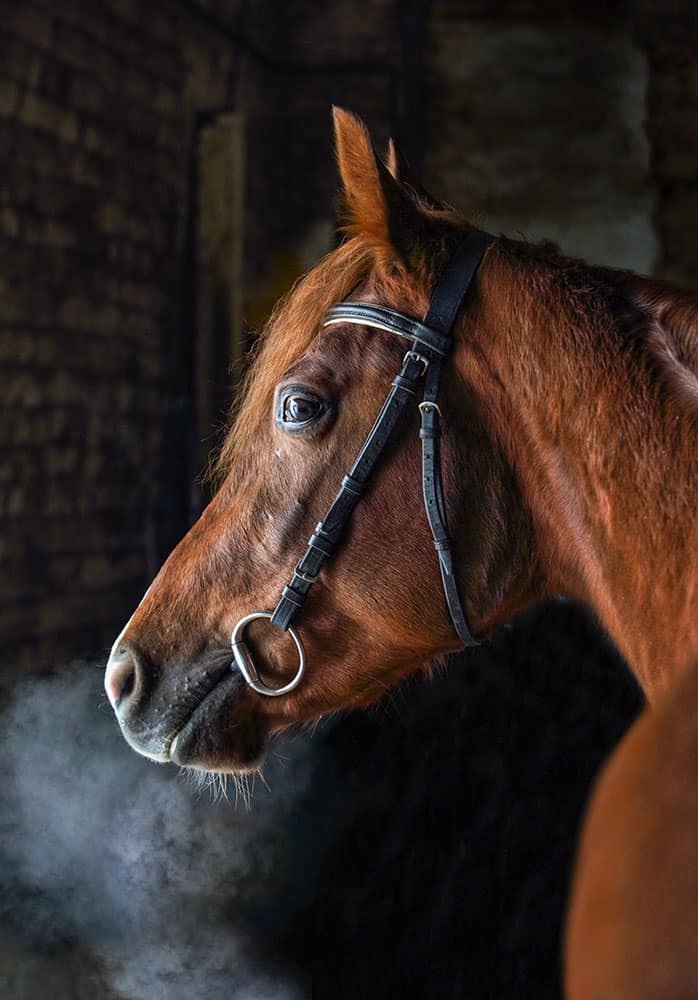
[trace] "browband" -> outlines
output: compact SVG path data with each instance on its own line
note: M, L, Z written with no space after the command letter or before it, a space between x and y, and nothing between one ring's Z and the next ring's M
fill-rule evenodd
M383 330L414 341L416 346L427 348L442 356L447 354L451 345L451 338L424 324L385 307L356 302L343 302L329 309L323 324L324 327L347 322L354 323Z

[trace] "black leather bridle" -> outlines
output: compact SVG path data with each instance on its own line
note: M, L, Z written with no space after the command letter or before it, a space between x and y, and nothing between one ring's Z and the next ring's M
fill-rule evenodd
M324 518L317 525L274 611L249 613L239 621L232 633L233 669L239 669L248 685L260 694L274 696L286 694L299 684L305 668L305 654L301 640L292 623L302 608L323 564L334 555L354 510L359 501L404 409L417 392L419 381L423 380L422 399L418 406L421 415L422 467L423 495L426 513L438 556L445 597L454 628L464 647L479 645L470 629L459 592L448 533L440 461L440 416L438 394L444 359L452 347L454 325L482 258L495 238L481 231L474 231L464 236L436 284L424 320L418 321L385 307L357 302L343 302L331 308L324 320L323 326L348 323L378 328L412 341L381 410L348 474L344 476L340 489ZM290 635L297 647L299 664L296 674L290 682L278 688L270 688L261 679L243 638L245 628L251 621L264 618Z

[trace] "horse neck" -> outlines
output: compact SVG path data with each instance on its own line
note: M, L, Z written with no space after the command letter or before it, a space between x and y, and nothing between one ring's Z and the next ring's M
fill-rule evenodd
M478 394L491 431L509 459L533 521L539 557L545 570L548 588L591 604L651 700L698 651L698 578L695 503L697 470L696 433L698 382L689 370L672 370L670 341L650 315L635 306L621 273L590 269L531 249L530 262L517 244L503 245L482 276L482 304L467 319L460 359L462 373Z

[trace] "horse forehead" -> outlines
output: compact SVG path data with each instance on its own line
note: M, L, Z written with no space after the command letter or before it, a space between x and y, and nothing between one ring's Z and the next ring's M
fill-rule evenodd
M376 360L392 363L396 352L396 338L375 329L356 324L339 324L323 328L304 354L285 371L285 380L301 374L317 378L325 382L351 382L356 375L370 364L375 365Z

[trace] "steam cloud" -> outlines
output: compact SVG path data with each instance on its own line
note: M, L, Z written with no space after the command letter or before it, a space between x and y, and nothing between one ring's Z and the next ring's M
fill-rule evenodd
M243 911L257 901L272 909L289 819L310 781L312 766L306 741L297 738L283 745L284 761L272 755L264 772L271 791L257 782L250 811L233 801L214 801L208 791L199 792L170 766L158 766L140 758L125 745L102 692L101 671L79 662L56 677L20 681L0 715L0 746L3 776L0 791L0 996L31 1000L46 993L55 998L124 998L128 1000L223 1000L298 1000L306 994L288 973L270 969L268 956L261 956Z

